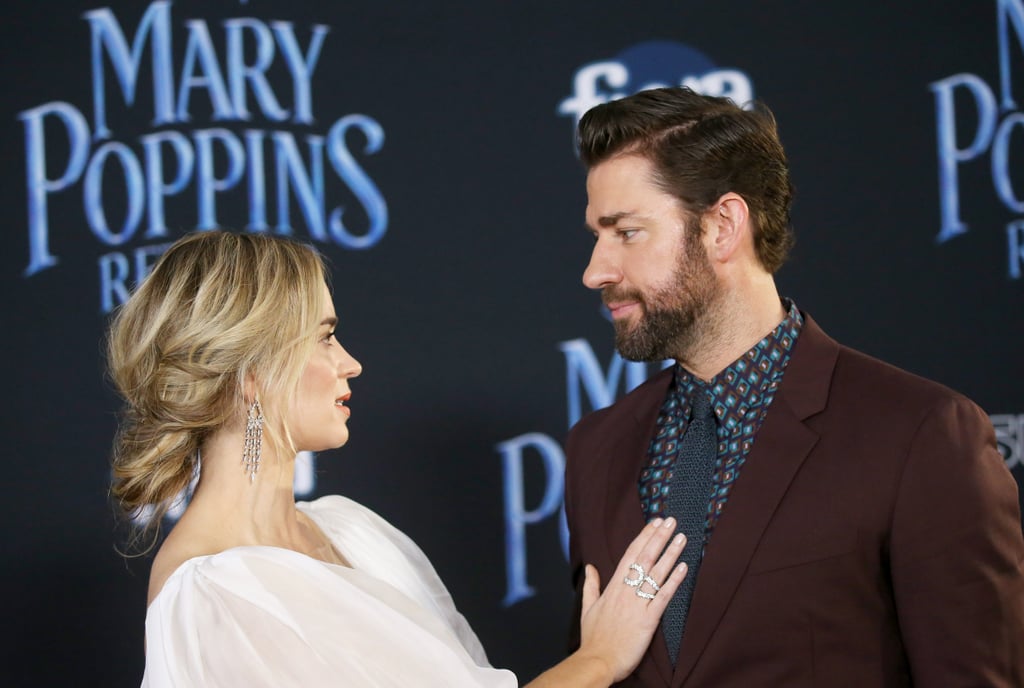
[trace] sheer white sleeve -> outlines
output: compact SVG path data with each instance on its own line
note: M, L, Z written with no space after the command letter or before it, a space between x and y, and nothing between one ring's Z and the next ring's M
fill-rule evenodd
M338 496L302 506L337 544L354 568L326 564L289 550L267 547L242 547L185 562L169 579L149 608L146 621L147 651L144 687L189 686L395 686L513 688L518 684L512 672L489 668L479 642L418 547L372 512ZM339 527L346 535L337 540ZM364 569L363 559L373 563Z

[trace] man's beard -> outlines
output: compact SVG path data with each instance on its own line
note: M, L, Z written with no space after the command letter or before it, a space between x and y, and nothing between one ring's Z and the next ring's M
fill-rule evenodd
M604 302L635 301L641 305L640 319L633 325L626 318L614 322L616 348L625 359L636 361L656 361L670 358L687 359L703 341L714 320L713 305L721 290L709 259L697 233L689 231L670 284L646 295L637 290L618 290L612 286L603 291Z

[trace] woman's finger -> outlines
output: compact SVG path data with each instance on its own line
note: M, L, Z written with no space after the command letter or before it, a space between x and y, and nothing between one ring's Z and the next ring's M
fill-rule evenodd
M627 570L630 565L639 561L641 555L645 550L652 539L657 537L659 533L658 530L663 524L664 520L660 518L656 518L647 524L633 540L627 548L620 560L616 573ZM651 559L649 563L653 563L654 559Z
M657 560L659 555L665 546L675 529L675 520L671 518L667 519L656 518L647 524L630 544L620 560L615 573L615 577L624 577L630 575L630 567L634 564L639 564L646 572Z
M654 521L634 540L634 544L641 548L639 552L634 552L632 547L628 548L620 563L620 569L627 571L624 580L628 581L637 596L650 601L659 591L662 583L669 575L678 560L683 548L685 540L682 536L674 537L677 525L675 519L669 518L659 522Z
M688 572L686 563L679 563L672 570L669 576L660 585L660 589L651 600L647 608L648 613L653 614L656 618L660 618L672 598Z
M675 533L663 551L651 553L646 551L642 556L651 556L654 563L648 571L648 575L659 585L663 583L677 564L687 542L685 535L681 533Z
M585 567L585 578L583 586L581 617L586 616L589 610L600 597L600 577L598 571L594 566L587 564Z

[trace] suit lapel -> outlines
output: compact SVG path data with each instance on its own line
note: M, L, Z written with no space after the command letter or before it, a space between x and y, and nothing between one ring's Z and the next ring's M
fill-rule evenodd
M638 389L623 401L629 400L629 405L624 408L624 426L628 423L629 427L611 427L605 439L605 445L603 449L608 467L605 520L609 558L613 566L617 563L622 554L645 524L639 496L638 482L640 473L648 461L648 450L656 420L672 377L672 370L668 369L652 379L650 384Z
M822 410L826 404L832 369L838 352L838 345L824 334L809 317L805 315L806 320L781 385L744 465L714 532L700 570L672 683L680 687L692 671L727 609L767 526L797 472L817 442L818 436L803 423L804 419Z
M654 377L646 384L622 400L624 413L622 427L612 424L603 440L604 446L602 450L608 467L607 490L605 498L604 523L608 551L609 575L614 571L623 553L645 524L638 488L639 475L648 462L648 451L657 418L672 378L672 368L668 368ZM664 685L669 685L672 675L672 667L660 625L651 645L650 652ZM607 585L617 583L609 578Z

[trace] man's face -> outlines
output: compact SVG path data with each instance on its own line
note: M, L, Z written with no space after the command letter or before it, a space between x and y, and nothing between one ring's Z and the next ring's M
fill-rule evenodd
M587 224L595 237L595 246L583 279L585 286L602 291L602 299L610 311L616 334L616 346L623 357L633 360L687 359L696 348L702 345L702 337L714 315L713 305L721 290L698 231L687 222L687 214L678 200L660 189L654 182L651 165L644 157L629 155L610 159L591 169L587 181L588 205L586 213Z

